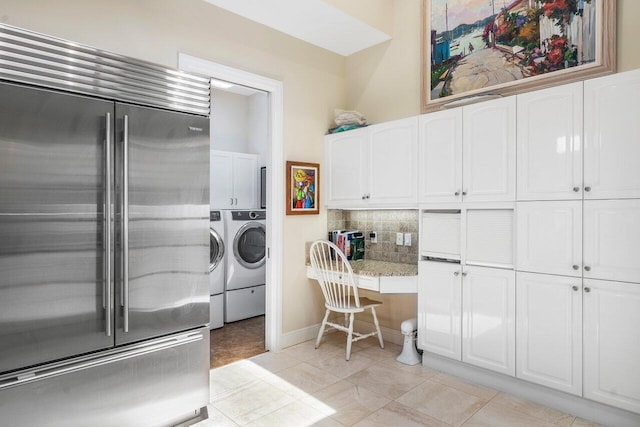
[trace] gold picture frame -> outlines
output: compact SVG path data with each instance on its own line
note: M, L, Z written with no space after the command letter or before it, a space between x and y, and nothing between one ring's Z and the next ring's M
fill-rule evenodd
M319 214L319 199L320 190L319 186L320 180L320 164L314 163L287 161L286 164L287 171L286 172L286 215L300 215Z
M512 0L505 2L490 0L422 0L421 85L421 109L423 113L493 96L505 96L604 75L615 72L616 52L616 0Z

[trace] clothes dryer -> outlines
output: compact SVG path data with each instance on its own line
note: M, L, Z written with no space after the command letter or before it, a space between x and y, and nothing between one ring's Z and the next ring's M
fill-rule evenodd
M226 267L225 263L226 249L224 241L224 236L225 230L224 223L224 219L221 211L210 211L210 264L209 269L210 291L210 329L221 328L224 324L224 301L225 271Z
M264 314L265 310L265 273L266 251L266 210L230 210L223 212L226 227L225 238L229 248L226 259L225 312L224 322L228 323Z

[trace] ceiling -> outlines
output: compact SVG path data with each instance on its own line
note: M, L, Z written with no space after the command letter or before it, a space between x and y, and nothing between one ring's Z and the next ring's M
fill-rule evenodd
M304 41L344 56L348 56L359 51L391 39L389 35L320 0L203 0L209 3Z

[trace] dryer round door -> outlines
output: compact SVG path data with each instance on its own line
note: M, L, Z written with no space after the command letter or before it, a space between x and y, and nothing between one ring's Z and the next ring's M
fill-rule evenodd
M250 222L243 225L238 231L234 240L234 252L235 258L239 264L248 269L255 269L260 267L265 264L266 242L266 229L265 225L258 222Z
M210 229L210 262L209 271L212 272L222 262L224 255L225 249L223 241L221 237L217 231L213 229Z

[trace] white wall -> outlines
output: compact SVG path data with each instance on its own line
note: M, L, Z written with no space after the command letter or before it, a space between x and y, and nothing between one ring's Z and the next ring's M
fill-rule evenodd
M211 129L210 134L212 150L229 151L248 153L256 154L249 151L249 97L220 90L211 90Z
M256 93L248 98L248 149L250 153L259 154L259 159L258 163L260 167L267 165L267 147L269 143L268 98L268 94L264 93Z

